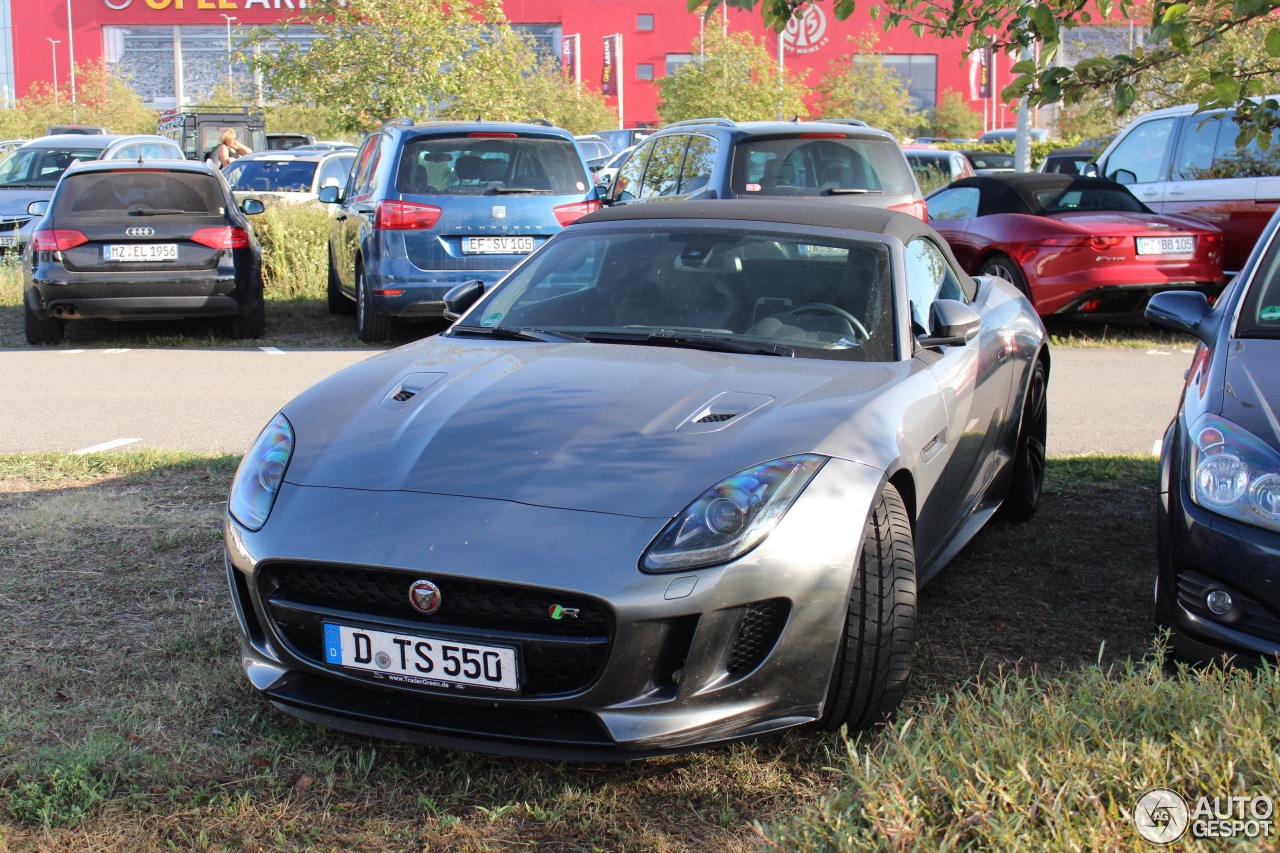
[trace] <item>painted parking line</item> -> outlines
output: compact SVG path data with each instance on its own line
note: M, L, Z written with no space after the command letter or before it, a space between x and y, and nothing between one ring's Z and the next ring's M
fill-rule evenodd
M262 352L273 355L283 355L286 353L284 351L275 347L268 346L260 347L259 348Z
M122 438L74 451L72 455L82 455L110 450L141 441L139 438Z
M131 351L126 348L110 348L101 350L102 354L118 354L127 353Z
M1173 354L1167 351L1159 350L1149 350L1145 353L1148 355L1169 356Z
M61 354L81 354L86 351L83 349L71 349L67 350L63 350Z

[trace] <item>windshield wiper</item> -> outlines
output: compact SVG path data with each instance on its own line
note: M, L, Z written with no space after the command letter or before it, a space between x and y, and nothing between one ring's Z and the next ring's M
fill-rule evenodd
M134 216L171 215L177 215L187 213L187 211L179 209L143 209L135 208L127 210L127 215Z
M878 190L862 188L846 188L833 186L823 190L824 193L831 195L856 194L881 194L883 190Z
M524 194L549 193L549 190L544 190L530 187L510 186L503 186L499 187L493 187L492 190L495 194Z
M456 325L450 330L450 334L473 335L490 337L507 340L524 340L544 342L560 342L564 341L583 342L585 338L567 333L526 327L517 328L501 326L492 327L469 325Z
M642 345L676 347L745 354L758 354L793 357L795 352L791 347L780 344L760 344L712 335L678 333L663 331L651 332L616 332L594 331L583 334L583 340L600 343L624 343Z

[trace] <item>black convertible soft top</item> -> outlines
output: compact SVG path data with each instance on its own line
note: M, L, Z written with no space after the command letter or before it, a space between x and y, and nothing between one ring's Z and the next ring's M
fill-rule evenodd
M1153 213L1123 185L1107 179L1057 173L1030 172L985 175L966 178L955 181L934 193L967 187L977 188L981 192L978 215L1011 214L1044 215L1047 211L1037 196L1047 192L1057 197L1069 192L1076 192L1100 199L1116 192L1132 200L1135 205L1133 212ZM1108 206L1093 209L1105 210L1118 208Z

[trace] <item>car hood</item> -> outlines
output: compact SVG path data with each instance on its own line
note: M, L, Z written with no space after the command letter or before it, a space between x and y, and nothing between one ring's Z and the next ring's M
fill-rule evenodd
M6 188L0 188L0 216L11 218L18 216L28 216L27 209L29 204L35 201L49 200L52 196L54 189Z
M1280 363L1280 341L1261 339L1235 339L1230 342L1226 362L1225 385L1222 404L1224 417L1245 429L1274 448L1280 451L1280 383L1276 382Z
M722 479L761 462L809 451L871 463L876 449L900 428L901 418L872 411L888 389L914 369L913 363L867 364L605 344L522 344L441 337L370 359L329 378L290 403L284 411L294 425L297 445L285 479L299 485L422 492L514 501L532 505L645 517L669 517Z

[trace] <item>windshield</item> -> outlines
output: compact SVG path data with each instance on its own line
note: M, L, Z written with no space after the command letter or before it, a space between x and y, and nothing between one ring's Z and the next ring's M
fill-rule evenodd
M582 195L589 187L581 158L573 142L567 139L518 136L514 134L475 134L461 137L426 136L412 139L404 144L397 172L396 187L401 193L436 195L481 195L515 191L562 195Z
M756 230L665 226L655 220L646 230L612 229L569 230L552 240L475 307L459 325L499 330L532 329L575 336L598 343L692 343L704 348L721 341L730 352L730 345L748 344L799 357L888 362L895 356L889 251L885 244L872 240L842 240Z
M1032 213L1050 214L1066 212L1089 211L1150 212L1128 189L1118 186L1113 188L1093 188L1089 189L1069 188L1065 190L1049 190L1032 193L1035 203L1039 210Z
M732 188L735 193L748 196L815 196L831 189L891 194L911 194L916 190L911 173L900 149L888 139L872 138L846 138L838 134L831 138L811 138L819 134L807 134L796 137L744 141L737 146L734 154Z
M1237 336L1243 338L1280 338L1280 241L1276 241L1272 246L1259 265L1250 285L1250 291L1245 294L1237 327Z
M317 167L317 162L267 159L237 160L226 167L224 174L232 189L237 191L280 192L311 192Z
M72 163L100 159L103 150L99 148L29 148L20 149L0 162L0 187L54 187L62 175Z

